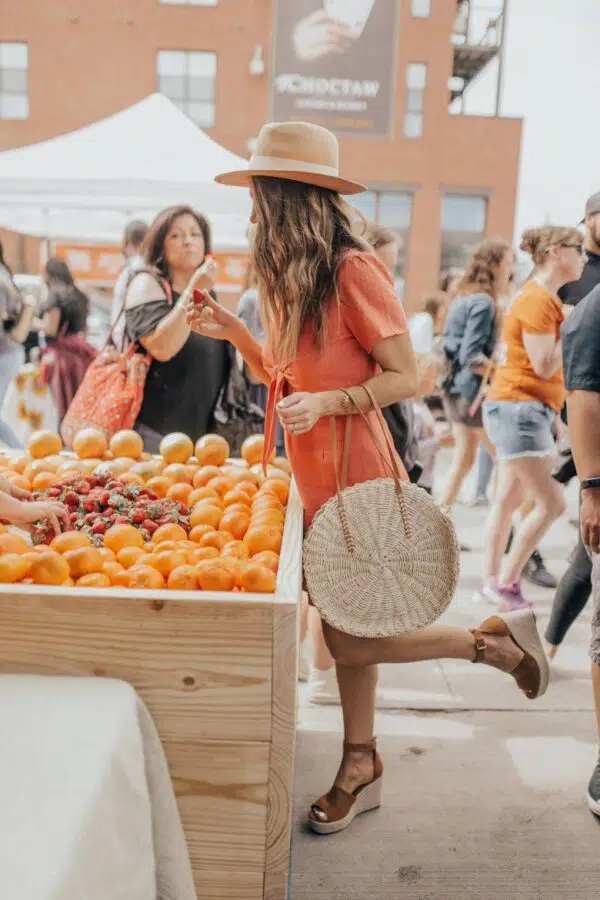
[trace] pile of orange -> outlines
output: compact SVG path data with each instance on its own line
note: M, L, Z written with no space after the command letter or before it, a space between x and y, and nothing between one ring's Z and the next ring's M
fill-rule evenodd
M142 441L134 431L120 432L109 441L95 428L78 433L74 443L75 456L69 459L60 454L60 437L49 432L34 433L23 457L0 459L0 473L24 487L44 490L76 471L91 471L99 466L109 466L115 476L149 486L159 496L167 496L185 504L189 510L190 533L174 523L161 526L146 545L138 529L128 524L115 525L105 533L102 547L95 547L87 535L72 530L55 538L49 546L32 548L25 539L12 533L0 534L0 581L105 588L235 591L269 593L275 590L290 484L290 471L286 459L272 459L266 477L261 466L265 438L253 435L242 447L242 459L230 459L228 443L218 435L206 435L195 444L183 433L165 436L157 456L144 453Z

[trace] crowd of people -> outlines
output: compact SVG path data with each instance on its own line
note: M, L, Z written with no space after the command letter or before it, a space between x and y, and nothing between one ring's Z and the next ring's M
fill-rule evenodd
M378 664L450 657L485 663L512 675L530 698L545 690L546 660L535 632L529 643L515 639L510 613L529 614L532 604L521 586L524 577L555 587L537 548L565 507L563 483L576 472L582 480L582 528L574 556L556 592L553 613L545 636L548 655L552 658L594 589L596 596L592 658L600 729L600 566L588 551L600 551L600 193L587 201L584 234L579 228L547 225L524 232L519 249L531 257L531 274L522 286L515 283L516 253L507 241L490 238L474 249L463 271L451 271L408 322L393 286L400 248L395 232L363 220L342 196L362 187L312 167L320 148L336 139L312 125L263 128L261 162L268 160L271 136L290 146L291 159L301 160L306 143L312 147L301 173L277 168L222 176L225 183L249 185L253 196L249 269L236 316L217 302L210 224L202 214L185 205L165 209L149 224L135 220L126 227L122 248L126 263L114 289L110 336L114 349L145 354L150 362L135 427L153 453L166 433L183 431L194 440L219 426L216 414L235 371L241 373L247 402L264 413L268 447L289 455L304 506L306 526L336 489L332 466L313 464L331 458L329 418L350 415L342 390L366 383L383 410L403 474L447 508L459 502L468 476L477 467L473 504L486 510L484 561L477 599L491 603L498 614L472 630L432 626L414 634L363 642L325 624L306 596L303 609L301 663L312 703L342 703L346 742L333 789L310 807L309 824L320 833L343 829L362 808L356 798L382 780L382 763L372 738ZM60 259L48 260L41 308L20 295L0 249L0 404L27 351L40 355L62 419L96 354L85 340L89 303ZM348 469L348 485L386 475L385 465L373 453L358 415ZM24 499L0 484L0 497L16 523ZM441 447L453 448L450 467L442 486L436 480L436 460ZM377 434L383 429L366 399L356 390L351 397ZM600 815L600 766L590 782L589 805ZM0 421L0 440L11 448L21 444L8 423ZM62 511L47 510L59 529Z

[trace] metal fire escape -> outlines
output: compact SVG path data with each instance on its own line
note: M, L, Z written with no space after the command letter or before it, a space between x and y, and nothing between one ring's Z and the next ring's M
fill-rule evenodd
M499 60L496 90L495 115L500 115L503 72L503 46L506 34L507 12L508 0L495 0L495 6L488 0L457 0L456 18L452 40L454 49L453 74L450 83L450 102L460 100L464 112L464 95L469 86L497 56Z

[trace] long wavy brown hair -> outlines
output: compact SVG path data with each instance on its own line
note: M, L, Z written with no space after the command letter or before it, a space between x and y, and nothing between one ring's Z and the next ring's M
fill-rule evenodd
M469 260L465 271L457 287L457 294L486 293L497 301L497 286L498 268L502 263L507 252L512 251L511 244L501 239L489 239L484 241L475 248Z
M323 188L271 177L254 177L253 181L254 207L256 226L251 253L258 283L262 318L267 334L278 337L273 349L279 362L285 364L294 359L302 330L308 322L313 326L317 346L323 347L327 308L336 296L336 278L339 265L345 252L350 249L366 249L364 242L354 234L347 205L337 193Z

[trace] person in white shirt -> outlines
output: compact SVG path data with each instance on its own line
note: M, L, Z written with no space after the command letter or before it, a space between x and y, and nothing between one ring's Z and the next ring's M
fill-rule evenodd
M117 348L121 348L125 324L125 316L123 311L126 293L133 272L143 267L142 247L148 228L147 224L141 220L132 220L125 227L122 243L122 252L125 258L125 264L115 284L111 312L111 326L113 330L113 342Z
M424 308L422 311L411 316L408 322L409 331L414 351L418 354L428 354L432 352L434 348L434 340L436 332L436 325L441 303L440 295L431 295L425 299Z

